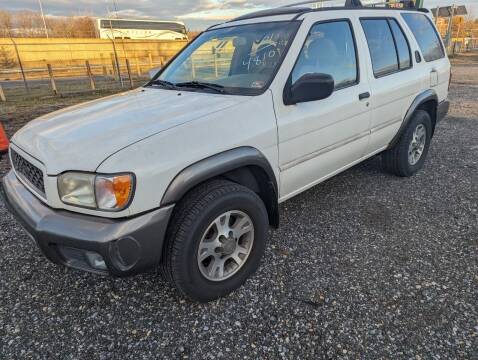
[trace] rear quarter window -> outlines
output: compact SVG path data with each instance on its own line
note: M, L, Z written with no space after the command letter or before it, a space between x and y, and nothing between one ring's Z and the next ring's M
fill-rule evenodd
M396 46L399 62L399 66L400 70L410 68L412 64L411 61L410 49L406 38L402 31L402 30L398 24L395 19L389 19L389 24L392 31Z
M378 18L374 19L361 19L361 23L366 37L371 57L373 70L375 76L378 77L393 73L399 70L398 60L393 36L387 20L382 18Z
M424 58L427 62L436 60L444 57L445 55L439 36L429 18L425 14L411 13L402 13L401 15L412 32L422 52Z

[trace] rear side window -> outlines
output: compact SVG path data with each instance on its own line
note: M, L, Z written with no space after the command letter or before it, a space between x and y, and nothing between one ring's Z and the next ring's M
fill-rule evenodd
M307 38L292 72L292 83L294 83L303 75L309 73L323 73L331 75L333 77L336 89L352 85L358 82L358 76L356 50L353 34L350 25L348 21L333 21L335 22L318 23L312 27Z
M406 69L411 67L411 58L409 45L405 36L402 30L398 24L395 19L390 19L389 22L396 45L398 55L399 65L400 70Z
M398 60L393 37L387 19L362 19L361 23L365 33L371 57L373 70L375 76L378 77L386 75L395 72L399 70Z
M444 57L444 51L438 35L429 18L425 15L412 13L401 13L402 16L412 32L422 52L424 58L427 62L436 60Z

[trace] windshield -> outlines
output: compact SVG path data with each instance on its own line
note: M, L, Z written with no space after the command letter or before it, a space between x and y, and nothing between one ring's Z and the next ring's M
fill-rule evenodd
M166 68L157 79L152 81L151 84L168 88L176 88L181 87L198 91L217 91L221 88L221 93L252 95L262 93L272 80L279 65L298 26L297 22L274 22L235 26L208 31L202 34L175 59Z

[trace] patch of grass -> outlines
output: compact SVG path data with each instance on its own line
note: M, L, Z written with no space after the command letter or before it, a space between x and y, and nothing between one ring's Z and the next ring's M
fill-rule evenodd
M46 96L17 96L6 102L0 102L0 120L4 126L8 136L10 136L29 121L43 115L60 109L69 106L117 93L126 90L122 89L107 90L82 92L59 96L48 95Z

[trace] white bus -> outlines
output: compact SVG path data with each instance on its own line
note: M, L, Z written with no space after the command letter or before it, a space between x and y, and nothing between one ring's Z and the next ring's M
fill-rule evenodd
M99 37L103 39L142 39L147 40L151 39L168 40L188 40L187 31L184 23L175 21L138 20L130 19L109 19L104 18L100 19L97 19L97 25Z

